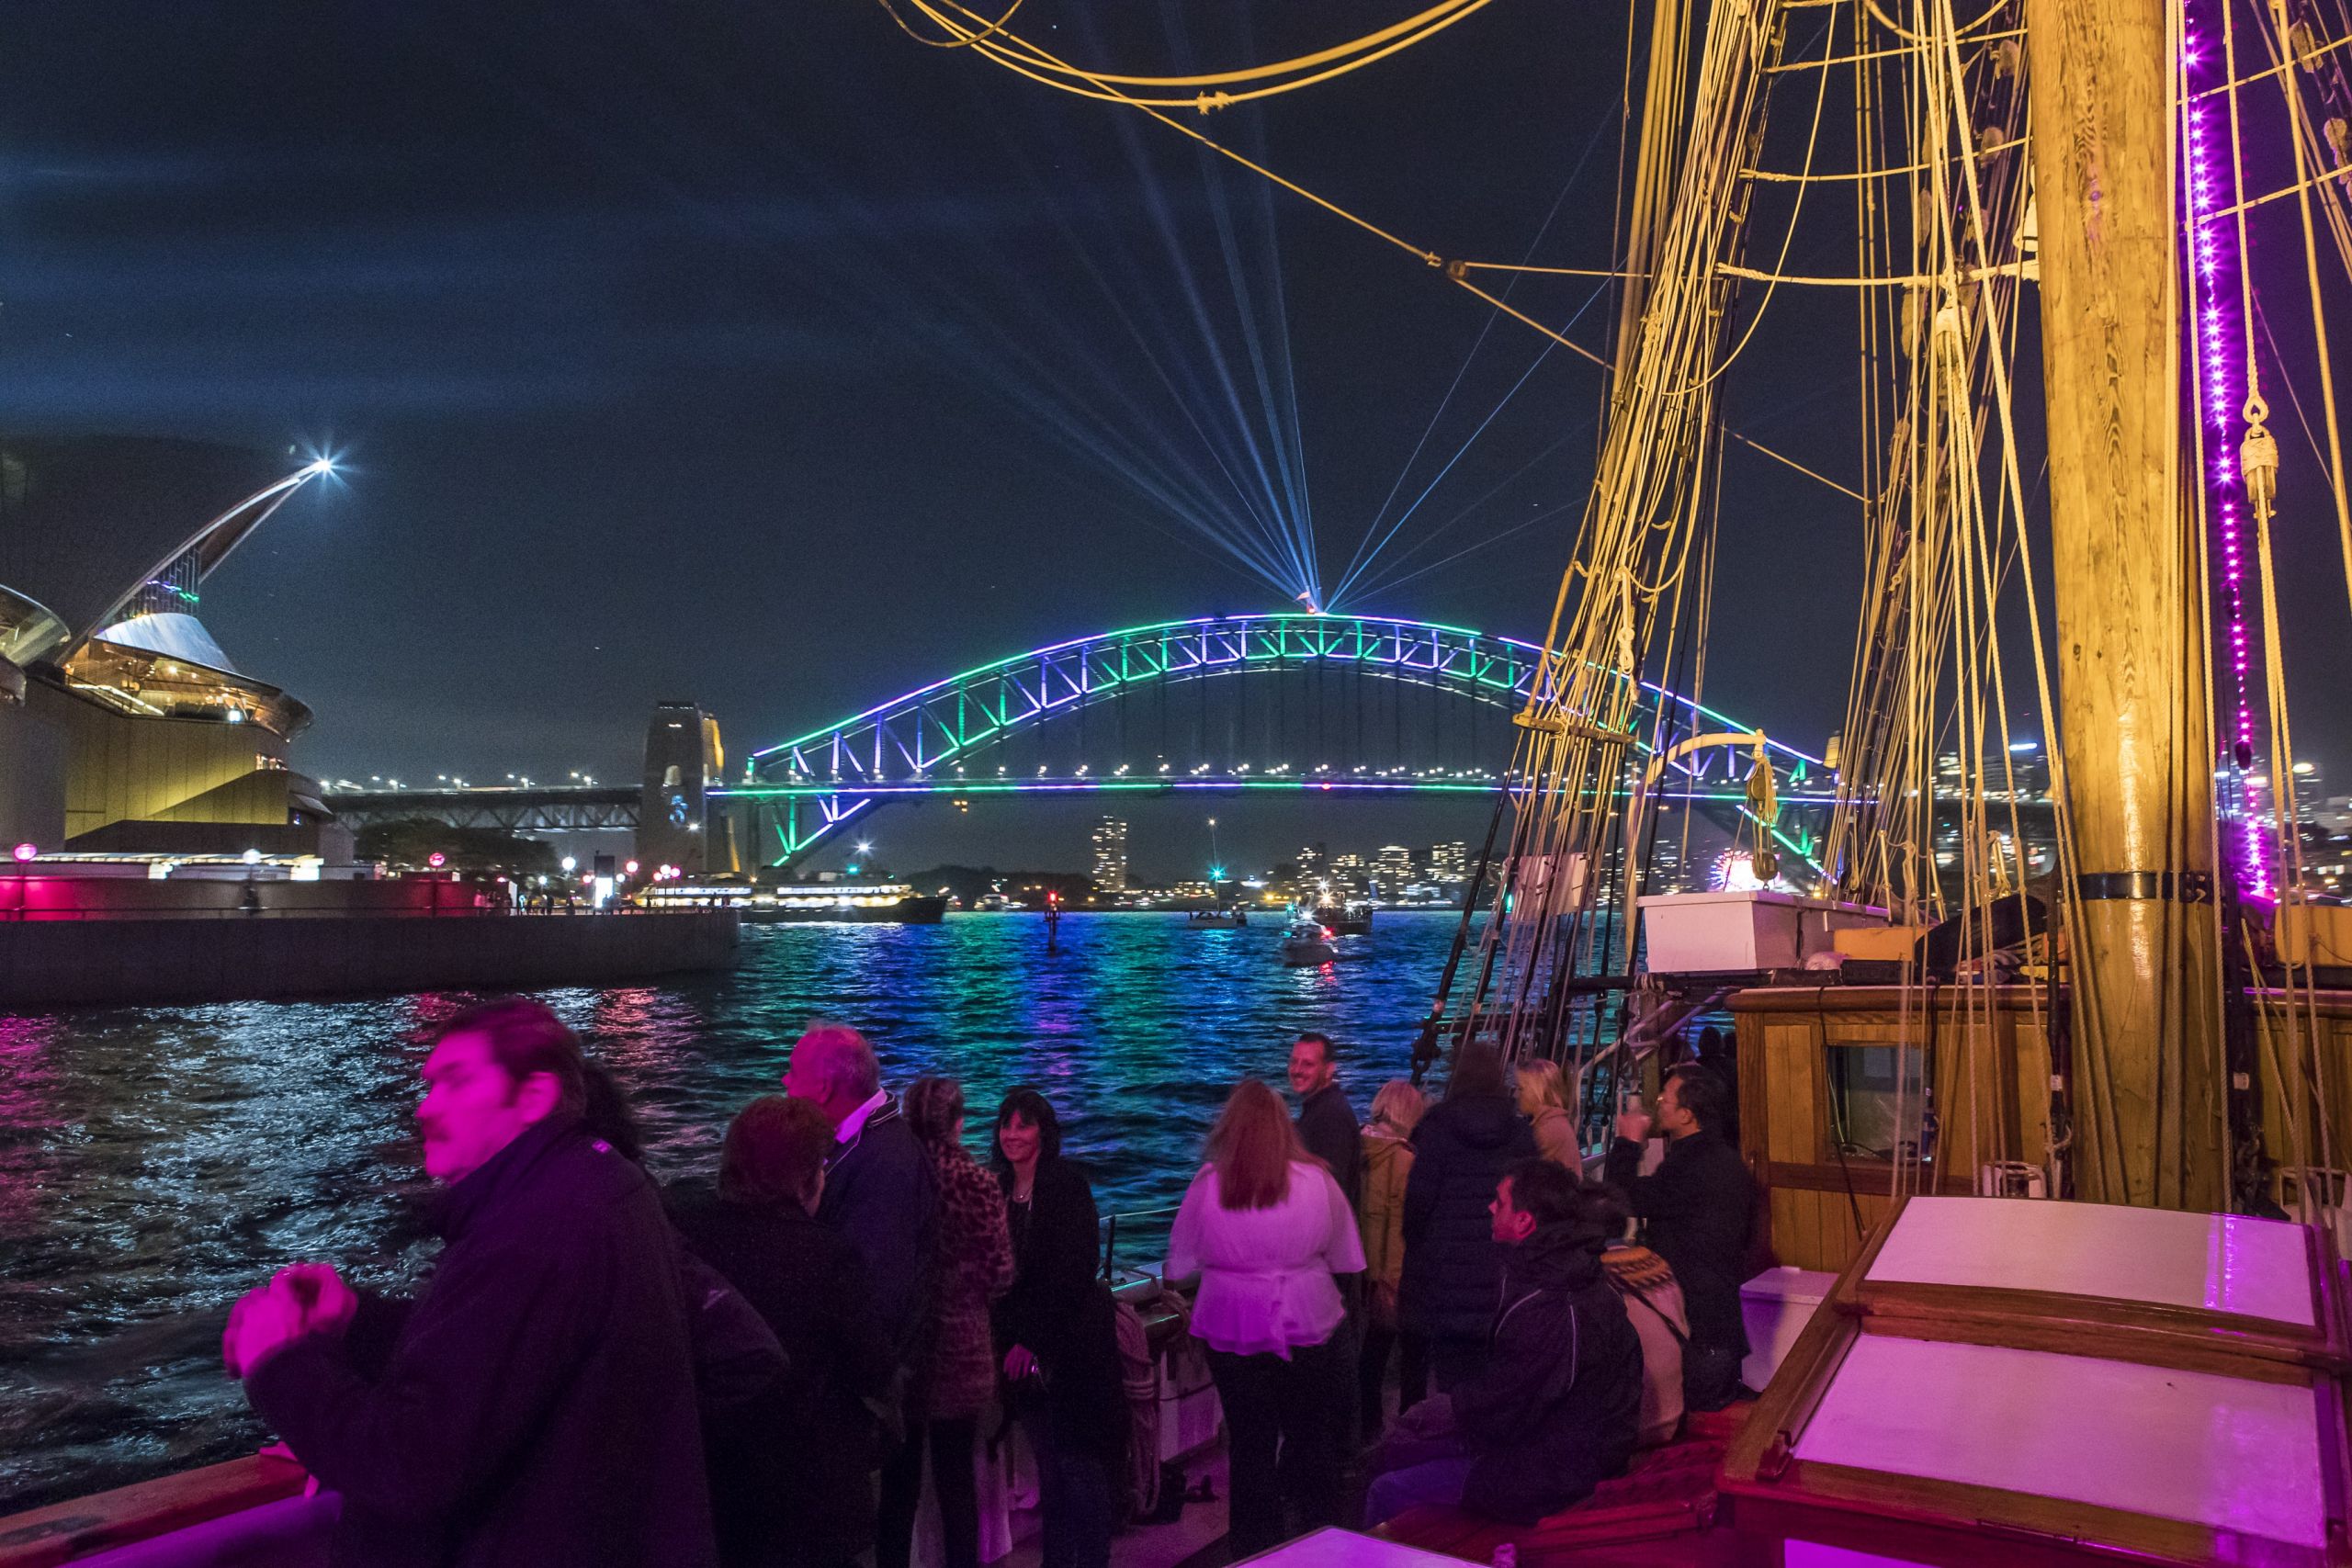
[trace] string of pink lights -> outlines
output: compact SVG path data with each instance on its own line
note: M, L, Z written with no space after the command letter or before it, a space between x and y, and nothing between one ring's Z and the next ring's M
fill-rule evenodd
M2231 785L2221 805L2244 896L2267 898L2273 894L2269 851L2254 767L2257 748L2244 575L2244 495L2230 433L2244 375L2240 345L2249 341L2242 294L2232 288L2246 265L2238 228L2222 218L2238 200L2239 169L2225 147L2215 149L2211 109L2196 96L2207 60L2195 24L2203 11L2218 12L2230 0L2193 1L2184 7L2183 58L2185 76L2184 165L2193 294L2191 324L2199 414L2207 434L2207 482L2221 612L2226 626L2226 678L2235 710L2229 740L2222 749L2221 776Z

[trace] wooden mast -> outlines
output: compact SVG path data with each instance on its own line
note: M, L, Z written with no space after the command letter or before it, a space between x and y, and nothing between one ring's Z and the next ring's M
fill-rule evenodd
M2228 1199L2211 851L2212 761L2201 658L2206 598L2181 506L2172 99L2175 49L2165 0L2027 0L2056 615L2065 787L2072 813L2078 901L2070 935L2075 1194L2085 1200L2194 1209L2222 1209Z

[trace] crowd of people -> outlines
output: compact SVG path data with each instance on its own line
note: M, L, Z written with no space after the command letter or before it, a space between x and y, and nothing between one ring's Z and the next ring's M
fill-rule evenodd
M1131 1424L1116 1303L1102 1274L1094 1195L1044 1093L1017 1086L996 1106L985 1168L967 1151L963 1086L929 1076L891 1095L870 1043L844 1025L815 1024L793 1045L778 1094L755 1098L726 1127L710 1175L662 1188L648 1176L628 1102L552 1011L524 999L484 1004L442 1027L424 1064L417 1118L444 1249L413 1300L356 1290L328 1264L293 1264L236 1303L222 1338L225 1364L299 1460L339 1497L338 1564L637 1563L903 1568L929 1472L944 1568L977 1568L982 1545L975 1460L1016 1425L1035 1463L1046 1568L1102 1568L1124 1510ZM1344 1517L1359 1459L1368 1525L1429 1502L1528 1522L1576 1502L1694 1410L1735 1398L1743 1344L1737 1299L1753 1190L1725 1133L1729 1096L1703 1069L1678 1067L1657 1099L1665 1157L1645 1172L1650 1117L1624 1111L1600 1181L1588 1179L1557 1069L1521 1066L1515 1087L1489 1047L1464 1045L1436 1103L1401 1078L1381 1087L1360 1127L1329 1037L1303 1033L1289 1057L1296 1116L1259 1079L1232 1089L1175 1218L1164 1279L1193 1293L1190 1318L1221 1401L1229 1445L1229 1541L1238 1556ZM1624 1245L1631 1214L1646 1222L1648 1247Z

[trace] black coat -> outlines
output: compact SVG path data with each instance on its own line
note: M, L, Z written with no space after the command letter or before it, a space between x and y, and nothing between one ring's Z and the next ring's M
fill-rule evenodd
M1529 1525L1589 1496L1600 1482L1623 1472L1635 1441L1643 1388L1641 1341L1600 1260L1604 1238L1599 1231L1562 1224L1544 1227L1509 1253L1487 1369L1452 1393L1455 1428L1476 1456L1464 1492L1464 1505L1476 1514Z
M792 1371L772 1394L706 1417L722 1561L729 1564L833 1564L871 1544L876 1519L867 1475L876 1458L876 1423L865 1402L888 1392L896 1362L872 1300L865 1262L850 1240L792 1206L755 1206L728 1202L706 1188L671 1192L671 1213L687 1244L752 1304L782 1344Z
M1050 1403L1057 1439L1100 1454L1115 1466L1125 1451L1129 1424L1111 1292L1100 1277L1099 1215L1090 1185L1080 1167L1058 1156L1040 1162L1028 1206L1013 1203L1012 1173L1000 1169L1015 1259L1014 1283L991 1309L999 1359L1015 1345L1030 1349L1046 1374L1043 1397ZM1006 1390L1012 1404L1042 1396L1035 1386Z
M1306 1152L1324 1162L1346 1196L1351 1210L1359 1207L1361 1199L1362 1132L1344 1089L1335 1081L1301 1102L1297 1116L1297 1129Z
M1668 1264L1683 1294L1692 1343L1747 1354L1747 1348L1739 1295L1751 1235L1756 1189L1741 1154L1718 1134L1704 1129L1669 1143L1657 1171L1640 1177L1641 1145L1619 1138L1606 1157L1606 1179L1627 1194L1634 1213L1645 1222L1648 1243Z
M936 1248L937 1197L931 1158L902 1118L896 1100L886 1100L831 1157L817 1218L849 1238L865 1262L876 1309L899 1361L910 1364L915 1358L916 1342L927 1320Z
M1399 1311L1405 1329L1435 1337L1476 1338L1485 1336L1496 1313L1503 1249L1492 1240L1488 1207L1504 1171L1517 1160L1538 1155L1531 1126L1506 1097L1474 1095L1442 1100L1429 1110L1409 1138L1416 1154L1405 1190L1402 1226L1405 1253L1400 1283Z
M651 1184L639 1168L560 1116L537 1124L451 1189L440 1218L447 1243L425 1289L402 1321L379 1373L369 1377L338 1339L312 1334L283 1348L246 1378L248 1398L314 1475L343 1496L332 1556L337 1565L555 1563L712 1564L716 1560L677 1245Z

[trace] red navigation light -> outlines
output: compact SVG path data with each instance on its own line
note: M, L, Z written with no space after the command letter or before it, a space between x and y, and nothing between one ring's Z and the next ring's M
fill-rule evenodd
M436 869L441 868L446 863L446 855L442 852L437 851L430 853L427 858L428 866Z
M29 840L15 844L13 851L13 858L19 863L28 863L36 858L39 852L38 847Z

